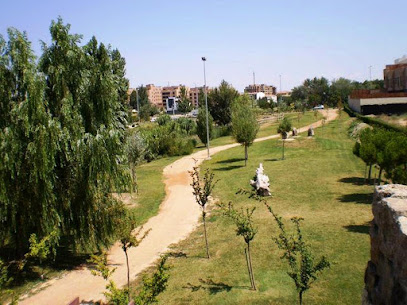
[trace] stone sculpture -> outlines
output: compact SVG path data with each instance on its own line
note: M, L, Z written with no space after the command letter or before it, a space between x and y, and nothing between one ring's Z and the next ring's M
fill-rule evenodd
M298 131L294 126L292 129L292 134L293 138L294 136L298 136Z
M312 126L308 129L308 136L310 137L314 136L314 130Z
M264 174L264 169L262 163L260 163L260 164L256 171L256 176L255 174L254 180L250 180L250 185L254 187L256 190L258 195L263 196L271 196L271 193L269 187L269 178L268 176Z

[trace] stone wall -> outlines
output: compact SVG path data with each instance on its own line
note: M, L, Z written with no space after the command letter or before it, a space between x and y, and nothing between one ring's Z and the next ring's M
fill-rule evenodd
M394 184L379 186L376 189L372 207L374 219L373 219L370 230L371 244L371 259L368 264L365 274L365 288L362 304L382 305L387 304L407 304L407 186Z

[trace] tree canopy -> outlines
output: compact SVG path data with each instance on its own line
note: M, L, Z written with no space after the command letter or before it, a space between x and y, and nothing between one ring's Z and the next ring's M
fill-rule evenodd
M34 233L40 239L56 230L70 240L70 244L80 248L93 248L107 243L113 233L114 219L124 212L123 205L112 197L111 192L119 192L128 186L129 174L125 166L126 159L124 153L126 114L125 108L127 99L128 80L124 78L125 61L117 50L113 50L93 38L84 46L80 46L81 36L70 32L70 26L59 19L50 23L51 43L42 45L42 55L37 63L26 34L12 28L8 30L8 43L0 36L0 109L9 111L1 112L0 149L0 175L2 183L0 189L0 235L21 255L27 248L30 235Z
M234 88L228 83L224 79L218 88L214 89L208 93L208 108L215 122L221 125L228 125L231 121L231 107L234 100L236 100L239 95L238 91Z

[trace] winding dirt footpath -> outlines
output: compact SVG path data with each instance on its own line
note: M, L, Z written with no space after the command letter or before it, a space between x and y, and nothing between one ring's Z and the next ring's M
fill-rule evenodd
M149 219L144 226L145 230L152 229L150 233L139 246L128 250L130 267L130 278L134 279L142 270L148 267L158 259L160 255L168 250L170 245L185 239L194 229L198 224L201 213L199 207L195 202L190 185L191 181L188 172L192 170L193 166L201 164L207 156L207 150L202 150L178 160L164 168L163 174L165 178L166 196L157 215ZM19 304L24 305L41 305L56 304L66 305L77 296L86 301L95 301L104 299L103 292L107 283L101 277L94 277L88 268L84 265L82 268L64 273L61 277L47 281L27 295L23 296ZM127 284L127 272L124 253L117 242L109 252L109 264L117 268L112 279L120 286ZM211 155L240 145L235 143L216 147L210 149ZM327 122L336 118L337 114L336 110L331 109L319 111L327 118ZM299 132L306 132L311 125L315 128L323 125L321 120L305 127L299 128ZM255 142L278 138L279 134L256 139Z

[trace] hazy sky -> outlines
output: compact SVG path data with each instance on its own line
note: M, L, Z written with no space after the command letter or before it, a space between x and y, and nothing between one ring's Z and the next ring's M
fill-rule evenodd
M357 80L369 79L369 66L372 66L372 77L381 79L383 67L407 52L407 19L405 15L407 4L406 0L380 1L373 0L367 1L349 0L333 1L246 0L170 1L106 1L80 0L53 1L14 0L2 3L0 13L0 34L6 37L6 29L11 26L27 31L36 53L40 53L39 40L49 41L49 27L51 20L61 16L66 23L70 23L73 33L83 34L83 43L87 42L93 34L100 41L119 49L127 63L127 76L132 87L142 84L170 85L183 84L190 86L203 85L203 69L201 57L205 55L208 86L217 86L223 78L242 91L245 85L253 82L253 70L256 74L256 83L272 84L279 87L279 74L282 79L282 89L287 90L298 85L306 78L325 76L330 80L341 76Z

